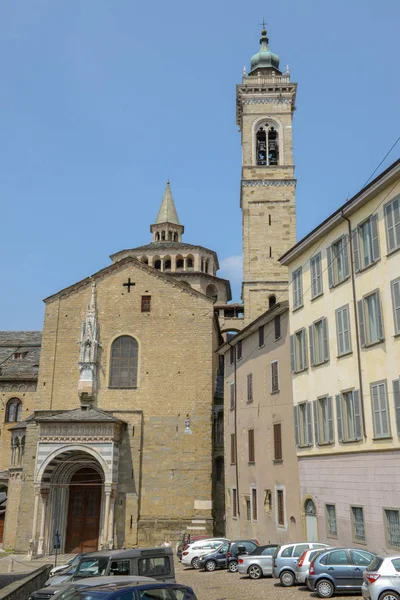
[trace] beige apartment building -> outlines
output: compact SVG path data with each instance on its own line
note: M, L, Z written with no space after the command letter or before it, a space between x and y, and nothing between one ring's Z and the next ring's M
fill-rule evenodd
M226 534L230 539L255 538L262 543L275 542L284 543L301 538L299 479L295 444L290 369L289 314L287 301L276 305L251 323L232 339L226 342L220 349L225 358L225 436Z
M330 543L365 547L377 552L398 550L400 546L400 203L400 163L399 159L280 258L283 265L288 266L291 283L290 307L291 360L296 441L299 465L304 534L308 538Z

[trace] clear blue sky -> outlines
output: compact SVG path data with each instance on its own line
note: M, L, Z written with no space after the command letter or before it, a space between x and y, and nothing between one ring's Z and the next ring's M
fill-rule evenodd
M121 0L3 0L0 5L0 136L1 260L0 329L41 329L43 317L43 298L109 265L109 253L150 242L149 224L155 220L167 177L171 179L173 193L187 241L216 249L223 264L236 266L241 252L241 216L239 205L241 147L235 119L235 88L252 54L258 50L261 17L265 16L271 49L281 56L281 66L290 65L292 79L299 83L294 129L294 141L297 187L297 233L299 239L361 187L399 134L399 30L400 8L399 0L286 0L272 3L204 0L200 3ZM219 274L233 276L235 299L240 297L238 269L229 268ZM397 147L382 168L398 158Z

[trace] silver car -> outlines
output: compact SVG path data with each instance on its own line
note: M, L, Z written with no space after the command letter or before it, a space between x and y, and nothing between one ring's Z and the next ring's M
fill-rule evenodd
M275 545L268 545L258 549L247 555L240 555L238 558L238 572L242 574L248 574L251 579L259 579L264 576L272 576L272 567L273 555L277 546Z
M400 555L391 555L393 556L383 557L377 556L366 569L363 574L362 595L365 600L400 600Z
M315 542L304 542L300 543L286 544L278 547L275 551L273 558L273 578L279 578L282 586L287 587L294 585L296 581L296 569L298 560L305 550L312 549L326 549L330 547L328 545Z
M309 549L304 551L298 561L295 572L296 581L301 584L306 584L307 578L309 574L310 565L314 558L321 552L326 549Z

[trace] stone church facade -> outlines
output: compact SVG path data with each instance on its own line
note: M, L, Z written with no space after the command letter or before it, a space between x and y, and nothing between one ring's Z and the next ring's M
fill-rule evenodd
M4 425L8 435L3 437L2 468L8 470L8 506L4 532L3 546L34 555L52 553L56 532L61 536L61 553L158 544L167 536L173 540L179 539L184 531L212 534L213 530L213 408L218 367L217 349L222 340L214 305L217 298L224 302L230 299L230 282L217 277L218 259L212 250L182 242L183 227L179 221L168 183L159 214L151 229L154 240L147 246L113 254L111 265L46 299L39 368L28 402L18 390L6 393L17 396L22 408Z

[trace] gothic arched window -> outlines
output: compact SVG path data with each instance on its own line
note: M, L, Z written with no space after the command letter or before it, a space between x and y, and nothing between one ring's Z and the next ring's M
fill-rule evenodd
M174 241L178 241L178 234L176 231L174 234Z
M5 422L16 422L21 421L22 409L22 401L17 398L12 398L8 401L6 409Z
M257 165L262 166L274 166L279 164L279 143L277 130L272 126L265 124L265 126L261 126L256 133L256 157Z
M161 238L163 242L166 238L166 232L163 230L161 234Z
M137 388L138 358L138 343L135 338L125 335L119 337L112 343L111 352L110 375L110 380L109 387L114 388Z
M272 308L276 303L276 297L273 295L272 294L269 298L269 308Z
M160 241L160 233L158 232L156 232L156 236L155 237L156 241Z

